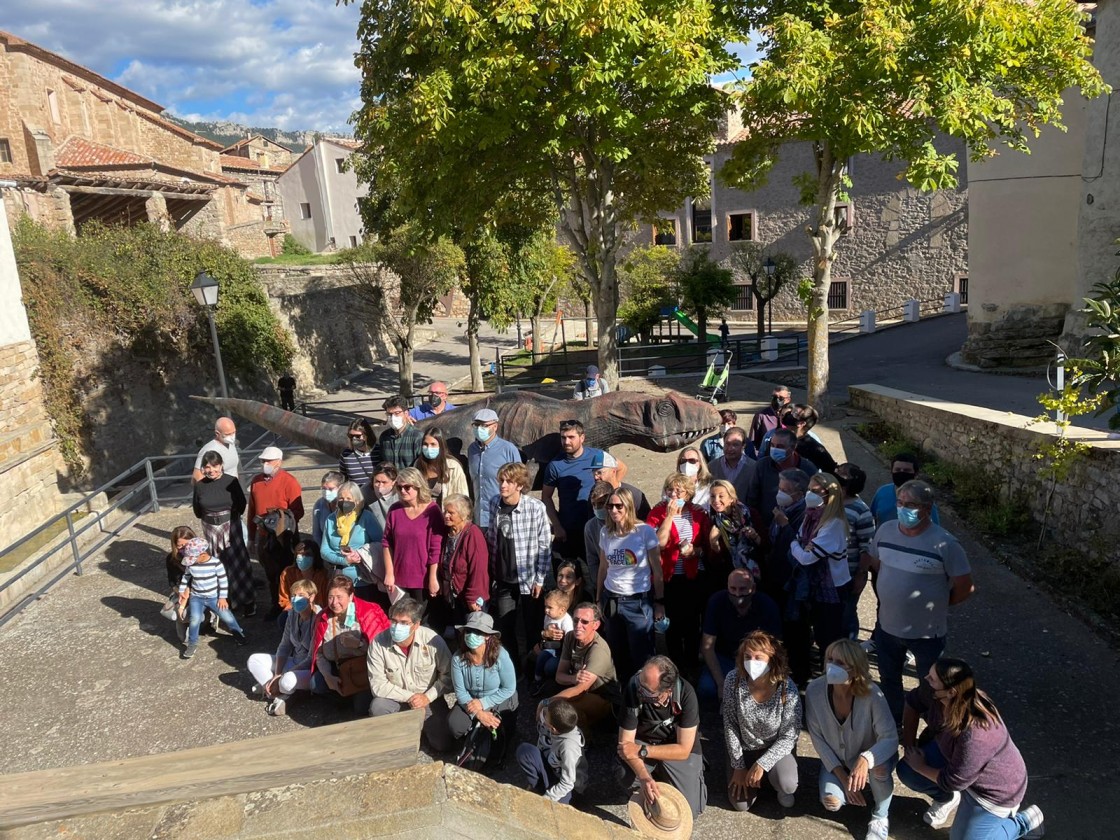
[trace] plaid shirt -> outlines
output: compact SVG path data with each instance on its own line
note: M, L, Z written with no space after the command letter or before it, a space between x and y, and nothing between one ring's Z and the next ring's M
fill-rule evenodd
M546 576L551 569L552 547L552 534L544 502L523 493L511 515L512 536L521 594L528 594L534 585L543 586ZM499 560L501 535L499 528L500 495L495 494L489 501L489 523L486 529L487 542L490 552L492 569ZM501 577L491 573L491 581Z
M372 462L376 464L383 461L393 463L399 470L413 466L420 453L423 436L419 429L414 426L407 425L398 433L390 428L382 433L372 453Z

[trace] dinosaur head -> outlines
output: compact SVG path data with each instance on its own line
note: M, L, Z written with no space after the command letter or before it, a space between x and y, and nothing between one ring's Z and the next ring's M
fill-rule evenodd
M615 398L610 404L608 421L616 425L623 440L653 451L674 451L695 442L719 428L720 418L718 410L709 403L688 397L674 391L669 391L662 395L655 396L624 392L607 395Z

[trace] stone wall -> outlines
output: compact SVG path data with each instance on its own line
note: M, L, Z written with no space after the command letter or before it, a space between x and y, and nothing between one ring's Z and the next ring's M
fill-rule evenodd
M874 385L859 385L848 388L852 406L869 411L900 430L905 436L947 462L989 470L993 492L1006 496L1020 493L1035 517L1042 520L1049 486L1039 479L1036 452L1054 439L1054 426L1050 423L1027 426L1032 418L938 399ZM1089 453L1075 462L1068 480L1056 487L1048 520L1064 543L1090 547L1092 542L1108 545L1115 560L1115 539L1120 538L1120 521L1115 514L1120 505L1120 487L1115 480L1120 473L1120 441L1111 441L1103 431L1075 428L1071 436L1090 445Z

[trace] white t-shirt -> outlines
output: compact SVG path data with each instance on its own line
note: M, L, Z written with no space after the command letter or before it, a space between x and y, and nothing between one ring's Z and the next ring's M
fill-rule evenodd
M648 592L651 586L650 554L659 557L659 543L655 529L644 523L638 523L634 531L623 536L613 536L607 528L603 528L600 538L600 550L606 566L605 588L615 595L627 596Z
M218 452L222 459L224 474L238 477L239 455L235 447L227 445L215 439L205 444L199 451L196 458L195 469L202 470L202 459L206 452L211 451Z
M559 627L562 632L566 633L573 630L574 623L570 614L564 613L561 618L555 619L545 614L543 621L543 629L547 630L553 627Z

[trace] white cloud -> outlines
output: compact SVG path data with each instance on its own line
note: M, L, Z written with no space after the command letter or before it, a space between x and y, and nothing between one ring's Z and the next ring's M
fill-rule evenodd
M43 3L11 3L0 15L0 29L59 53L146 96L179 115L194 119L226 119L258 126L277 126L288 129L346 130L348 117L358 106L359 73L353 64L360 4L337 6L333 0L123 0L107 4L102 0L51 0Z

